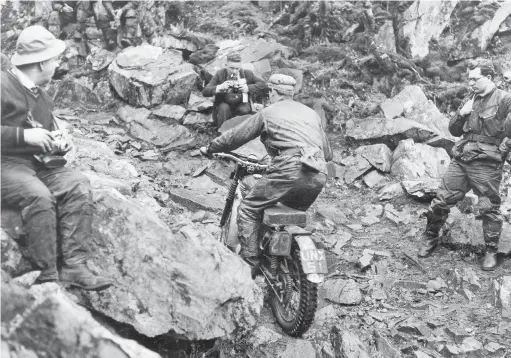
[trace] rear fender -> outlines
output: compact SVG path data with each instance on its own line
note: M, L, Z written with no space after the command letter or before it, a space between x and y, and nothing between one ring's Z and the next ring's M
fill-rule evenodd
M294 236L294 240L297 242L300 249L300 251L311 250L316 249L316 246L310 235L296 235L298 236ZM313 273L309 273L311 274L307 274L307 279L311 282L316 283L320 283L324 281L325 275L323 274Z

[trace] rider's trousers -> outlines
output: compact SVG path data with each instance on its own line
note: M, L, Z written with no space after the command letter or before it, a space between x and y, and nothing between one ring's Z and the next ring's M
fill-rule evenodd
M327 178L325 174L303 169L298 156L278 156L274 161L268 175L258 180L251 190L241 202L238 209L238 226L241 249L240 255L244 257L258 256L259 232L263 214L265 209L279 203L298 210L307 210L314 202L326 183Z

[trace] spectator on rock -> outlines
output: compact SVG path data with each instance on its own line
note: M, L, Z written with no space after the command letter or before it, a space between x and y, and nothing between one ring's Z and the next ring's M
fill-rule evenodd
M134 1L127 1L125 5L118 11L119 15L118 16L120 25L118 29L120 46L125 47L139 45L145 41L153 45L158 36L156 30L157 27L153 17L155 16L149 10L149 8L152 4L148 2Z
M115 12L111 1L103 1L54 1L52 5L54 10L50 16L48 24L49 31L54 34L57 38L61 36L61 31L63 27L71 23L79 23L79 31L88 53L88 39L86 33L86 24L89 17L94 16L96 26L102 33L106 48L111 51L117 46L115 30L110 27L110 22L115 20Z
M57 140L58 134L52 112L53 102L41 87L50 81L59 63L59 57L65 49L65 43L55 37L42 26L30 26L22 31L17 41L15 55L10 59L13 66L9 71L1 71L1 206L19 211L22 217L24 234L23 251L36 269L41 271L36 283L59 281L63 284L89 290L101 290L113 285L110 280L93 274L86 265L89 253L86 247L91 238L93 206L90 183L83 174L63 166L65 162L62 155L72 147L71 141Z
M253 71L242 69L241 56L237 53L228 54L226 67L217 71L211 80L202 92L204 96L209 97L214 96L213 119L219 129L224 122L235 116L247 114L251 113L252 109L249 99L249 96L261 94L268 90L267 84L261 79L255 76Z
M418 253L418 257L426 257L432 254L439 244L439 232L446 221L451 207L464 198L466 193L472 189L479 198L477 206L477 218L481 220L486 250L481 266L482 270L494 270L498 265L497 250L502 228L502 216L500 212L501 199L499 189L502 179L504 161L511 149L511 94L496 88L494 81L495 71L491 61L481 60L471 65L469 73L469 84L472 90L471 96L456 113L449 123L449 130L453 136L462 137L453 147L453 158L443 177L435 198L426 214L427 226L422 235L422 242Z

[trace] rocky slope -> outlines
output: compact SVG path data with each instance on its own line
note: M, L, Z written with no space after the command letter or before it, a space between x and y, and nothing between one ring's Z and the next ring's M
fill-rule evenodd
M266 3L190 2L177 4L173 12L163 12L169 26L159 29L159 42L112 52L102 49L100 38L91 41L91 55L83 58L74 39L68 39L67 65L48 89L59 108L56 113L76 139L77 150L69 155L71 165L87 173L95 190L96 211L90 267L114 277L115 287L102 293L63 292L50 285L37 292L19 286L29 286L36 273L10 279L27 271L14 240L18 232L2 221L2 355L14 357L51 355L58 356L117 356L296 357L506 357L511 349L511 263L509 259L493 274L478 270L481 235L480 222L474 220L478 202L472 194L454 210L444 232L444 245L435 256L418 262L415 253L424 220L419 215L425 210L450 159L448 154L454 139L446 132L448 116L467 92L462 81L467 59L478 55L491 56L502 71L508 69L509 35L506 2L374 2L365 7L363 2L314 2L293 4ZM211 102L199 94L202 84L223 62L228 53L239 50L248 66L265 79L273 72L293 74L301 88L297 99L317 110L327 124L335 155L328 185L309 213L309 227L316 241L328 249L330 275L321 288L320 305L313 328L300 340L288 338L279 329L263 299L265 283L250 280L247 266L215 241L230 168L226 165L199 157L196 149L216 135L210 121ZM2 49L10 52L17 33L26 23L44 21L45 1L32 4L13 2L2 7ZM502 187L503 211L507 219L500 248L503 256L511 251L510 169ZM47 324L71 328L80 338L78 345L62 327L46 334L60 343L46 346L33 331ZM263 149L257 141L241 150L258 154ZM98 322L121 336L137 340L147 349L108 332ZM95 322L74 301L94 312ZM163 3L149 8L160 16Z

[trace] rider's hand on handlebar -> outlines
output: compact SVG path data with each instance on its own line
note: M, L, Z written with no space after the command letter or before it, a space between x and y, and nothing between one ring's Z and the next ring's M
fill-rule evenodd
M210 159L214 156L211 155L213 154L208 151L208 147L201 147L200 150L200 154Z

